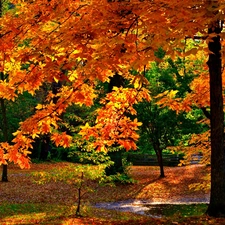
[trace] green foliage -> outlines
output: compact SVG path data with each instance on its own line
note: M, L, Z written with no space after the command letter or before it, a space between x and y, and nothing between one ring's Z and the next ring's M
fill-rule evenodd
M5 102L6 106L6 114L8 123L8 127L7 129L8 131L9 141L11 141L13 137L12 133L16 131L18 129L19 125L19 123L23 121L34 113L35 105L36 107L37 100L30 95L29 93L25 92L21 95L13 102L11 101ZM0 111L0 127L3 127L3 122L2 115L3 117L1 110ZM3 141L3 135L1 131L0 134L0 141Z
M108 176L105 181L105 183L110 183L115 184L119 183L120 184L131 184L136 183L136 180L135 180L127 174L125 173L116 173L118 174Z
M108 155L111 153L117 153L122 154L122 162L121 169L117 168L120 172L118 172L106 176L105 179L104 183L124 183L122 184L129 183L133 183L134 181L129 175L129 171L130 167L132 164L126 160L126 157L124 157L121 151L123 150L113 147L109 149L110 153L104 152L98 152L94 149L92 149L88 147L88 143L85 142L80 139L80 144L76 143L78 145L74 145L74 148L70 150L69 155L69 156L74 162L76 160L83 164L87 164L87 163L95 165L100 165L104 164L106 166L105 168L107 172L108 168L112 167L113 169L116 164L117 166L116 161L121 159L115 159L115 156L113 159ZM83 148L81 148L81 143L83 143Z
M130 169L132 165L132 163L128 161L126 156L123 153L122 164L122 172L120 173L118 172L115 174L110 175L106 177L105 183L109 183L116 184L116 183L123 184L131 184L136 183L136 180L133 179L130 174ZM116 163L111 161L111 164Z
M76 215L80 215L80 210L81 200L84 191L93 191L93 189L89 187L88 182L91 181L98 180L99 183L102 183L104 181L105 173L105 169L106 165L103 164L99 165L81 165L73 164L62 168L52 169L51 171L47 172L35 172L34 171L33 176L35 180L38 184L42 184L47 183L51 181L58 182L63 182L65 183L74 185L78 191L77 200L77 202Z
M139 150L142 152L147 152L151 153L159 149L163 150L170 146L176 146L191 133L199 133L208 128L196 123L204 118L204 116L201 109L194 109L190 112L177 114L176 112L171 110L166 107L162 108L157 105L157 99L155 97L159 94L169 90L178 91L175 97L183 98L191 91L189 86L191 82L196 76L192 68L186 66L187 61L180 58L173 60L163 54L163 50L159 49L156 53L157 57L162 60L159 62L152 62L150 70L146 71L145 75L149 82L149 89L153 98L151 102L145 102L139 103L137 107L138 115L138 120L143 123L140 133L140 138L138 144ZM200 65L200 61L195 63Z
M34 176L35 180L38 184L42 184L47 183L51 181L60 182L60 181L66 183L75 185L76 187L80 187L81 183L82 183L88 180L97 180L101 181L101 179L104 175L105 166L104 164L100 165L86 165L73 164L60 168L53 169L47 172L34 172L32 175Z
M182 217L199 216L204 214L207 208L207 205L205 204L165 204L162 204L158 205L151 205L147 206L149 209L146 214L148 215L148 214L152 216L173 217L177 217L182 216Z

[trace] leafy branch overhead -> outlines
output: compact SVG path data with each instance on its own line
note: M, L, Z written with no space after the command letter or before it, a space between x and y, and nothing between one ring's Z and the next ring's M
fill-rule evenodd
M61 82L62 86L56 94L49 90L44 102L36 106L36 112L23 122L21 122L19 129L14 133L15 137L10 146L6 143L1 143L0 153L2 164L8 160L17 163L22 167L29 167L28 153L31 151L33 140L42 135L50 134L50 138L57 145L66 147L70 146L71 138L68 134L58 132L58 125L61 115L73 104L92 106L97 98L99 93L97 89L99 82L109 82L111 77L118 73L128 81L128 88L114 88L113 92L102 98L101 103L102 107L97 112L96 124L92 126L88 125L84 126L80 133L87 139L91 137L95 139L94 148L106 151L107 147L116 144L122 145L125 149L136 149L136 142L138 138L137 129L141 125L135 117L136 112L132 105L144 100L151 101L145 77L141 75L132 75L131 70L135 70L139 74L151 67L150 62L160 60L154 53L161 48L173 59L177 56L186 57L196 54L200 50L208 53L206 46L194 46L186 52L181 51L184 47L185 37L193 37L199 32L209 42L214 38L213 34L208 35L205 26L216 18L208 17L208 12L214 10L214 6L201 1L194 1L185 0L181 2L169 1L142 1L136 0L115 2L103 0L65 1L46 0L26 1L15 0L12 7L4 12L0 20L0 72L5 75L6 79L0 80L0 98L13 101L26 91L35 97L42 85ZM191 101L195 98L194 93L185 99L183 105L174 102L175 92L171 90L168 93L170 107L176 110L190 110ZM193 90L196 95L202 90L209 87L196 79L192 85ZM204 107L208 104L208 92L204 91L204 99L197 103ZM219 14L214 17L222 19L225 6L221 3L218 8ZM166 100L161 100L161 104L167 104ZM205 82L207 79L202 75Z

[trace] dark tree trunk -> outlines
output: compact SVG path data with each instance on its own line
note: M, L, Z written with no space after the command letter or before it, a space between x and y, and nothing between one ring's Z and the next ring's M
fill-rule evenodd
M163 163L162 150L159 145L159 143L152 144L155 146L153 146L156 153L158 162L160 169L160 177L163 178L165 177L164 168Z
M211 187L210 202L206 213L210 216L218 217L225 216L225 160L224 137L223 138L224 130L224 120L223 105L222 76L221 47L220 38L221 26L220 21L216 21L211 26L208 31L209 34L214 33L218 35L213 38L213 42L210 41L208 45L209 50L212 52L209 56L208 63L210 79L210 107L211 137Z
M8 169L7 165L4 165L3 163L2 168L2 182L8 182Z
M47 136L47 135L43 137L41 145L40 157L38 158L41 160L46 161L48 157L48 155L51 149L51 145L50 144L51 142L49 136ZM62 86L62 85L61 81L57 82L52 82L51 89L52 87L52 92L54 95L58 95L57 94ZM53 96L53 103L56 104L59 98L60 97L55 96L54 98Z
M76 211L76 215L79 216L80 214L81 200L81 194L82 186L84 178L84 175L82 171L81 176L81 183L78 189L78 202Z
M47 136L45 136L42 141L41 146L40 157L39 159L43 161L46 161L48 157L48 155L50 151L51 148L50 143L50 138Z
M160 177L163 178L165 177L164 171L163 160L162 155L162 151L160 150L157 155L157 157L160 169Z
M108 176L110 175L114 175L118 173L123 173L124 171L123 165L122 162L122 151L121 150L117 151L109 152L108 154L112 162L113 160L114 164L109 167L107 167L105 171L106 171L106 175Z
M6 110L5 101L4 99L0 99L1 108L2 118L3 133L4 141L7 142L8 140L8 123L6 113L7 113ZM2 168L2 182L6 182L8 181L7 166L8 165L3 165ZM3 80L3 75L1 72L1 77Z
M62 84L59 80L59 82L52 82L52 92L55 96L59 91L59 90L62 86ZM56 104L59 98L60 97L54 97L53 99L53 103Z
M1 104L1 108L3 120L2 123L3 121L3 133L4 141L8 142L8 126L6 114L6 110L5 103L4 99L0 99ZM2 170L2 182L8 182L7 165L3 165ZM3 4L2 0L0 0L0 17L2 17L3 9ZM3 72L0 71L1 79L2 80L4 80L4 76Z

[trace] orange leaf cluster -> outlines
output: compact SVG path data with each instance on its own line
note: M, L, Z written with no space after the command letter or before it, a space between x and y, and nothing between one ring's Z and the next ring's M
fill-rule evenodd
M106 150L106 146L111 146L116 144L124 147L126 150L135 149L137 148L135 142L138 140L139 136L136 132L141 124L136 118L132 120L128 115L136 115L136 111L133 106L135 104L143 100L151 100L146 89L139 91L135 89L121 88L114 87L114 89L111 93L107 94L106 98L102 100L103 107L97 111L98 113L95 126L91 127L87 124L81 130L80 134L87 139L94 136L95 140L94 147L100 150Z

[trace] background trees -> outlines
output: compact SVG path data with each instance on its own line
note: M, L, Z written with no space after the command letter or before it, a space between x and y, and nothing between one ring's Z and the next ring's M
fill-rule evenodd
M200 57L196 62L188 58L184 59L178 58L174 61L169 57L164 57L162 49L155 53L160 54L161 51L161 62L152 63L151 68L146 72L145 76L149 82L148 88L151 94L152 99L151 102L147 102L139 103L137 107L138 115L138 119L142 122L141 131L141 138L140 143L142 148L145 148L142 140L146 139L149 144L148 148L153 148L157 156L160 169L160 176L164 177L162 152L168 148L168 147L181 145L181 141L187 139L190 134L197 133L195 134L201 133L205 130L203 125L195 123L205 118L203 114L200 109L194 108L190 111L177 113L176 108L170 109L171 106L165 107L161 107L157 104L161 99L162 92L170 92L170 97L184 99L187 94L191 92L190 85L194 78L199 76L193 71L202 66ZM186 65L188 63L192 63L195 68ZM182 152L182 145L180 149Z

